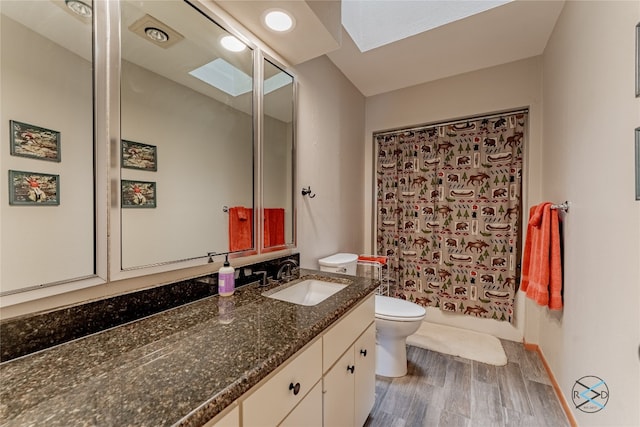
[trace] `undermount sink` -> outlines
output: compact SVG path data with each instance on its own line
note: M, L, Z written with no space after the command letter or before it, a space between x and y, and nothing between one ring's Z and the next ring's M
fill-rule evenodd
M346 284L331 282L315 279L305 279L295 284L288 286L281 290L271 291L263 294L264 296L275 299L305 306L312 306L317 304L346 287Z

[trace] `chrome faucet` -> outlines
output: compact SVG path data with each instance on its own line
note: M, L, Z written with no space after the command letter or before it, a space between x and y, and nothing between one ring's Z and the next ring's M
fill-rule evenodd
M281 263L278 271L276 276L276 280L281 281L281 280L288 281L298 277L299 270L298 265L296 261L292 259L287 259Z
M262 276L261 280L259 284L259 287L264 287L268 285L267 273L269 273L265 270L261 270L263 271L254 271L253 274L256 275L261 274Z

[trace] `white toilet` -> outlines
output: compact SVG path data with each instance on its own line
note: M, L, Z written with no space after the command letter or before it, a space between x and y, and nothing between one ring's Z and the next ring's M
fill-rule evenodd
M407 372L406 339L410 335L416 332L424 319L426 312L425 308L417 304L405 300L379 295L375 295L376 348L376 374L388 377L403 377Z
M407 374L406 338L417 331L426 313L425 308L417 304L404 300L379 295L375 295L376 349L376 374L388 377L400 377ZM334 272L355 275L358 256L354 254L340 253L319 260L320 271Z

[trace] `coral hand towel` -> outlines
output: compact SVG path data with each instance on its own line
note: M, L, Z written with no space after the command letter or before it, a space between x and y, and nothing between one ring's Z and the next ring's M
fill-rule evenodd
M285 218L285 210L282 208L264 208L264 247L268 247L281 246L285 244L284 228Z
M521 288L527 296L535 301L540 305L546 305L551 309L558 310L562 308L562 275L558 211L551 209L551 203L544 203L530 208L530 219L528 223L523 259Z
M253 223L252 219L253 209L242 207L233 207L229 209L229 251L238 251L250 249L253 247L252 233L253 231Z

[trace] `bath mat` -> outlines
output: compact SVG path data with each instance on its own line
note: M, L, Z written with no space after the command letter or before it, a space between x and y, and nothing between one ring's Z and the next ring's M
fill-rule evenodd
M496 337L486 334L453 327L426 322L422 322L422 324L416 333L407 337L407 344L422 348L477 361L483 363L499 366L504 366L507 362L507 358L501 343Z

